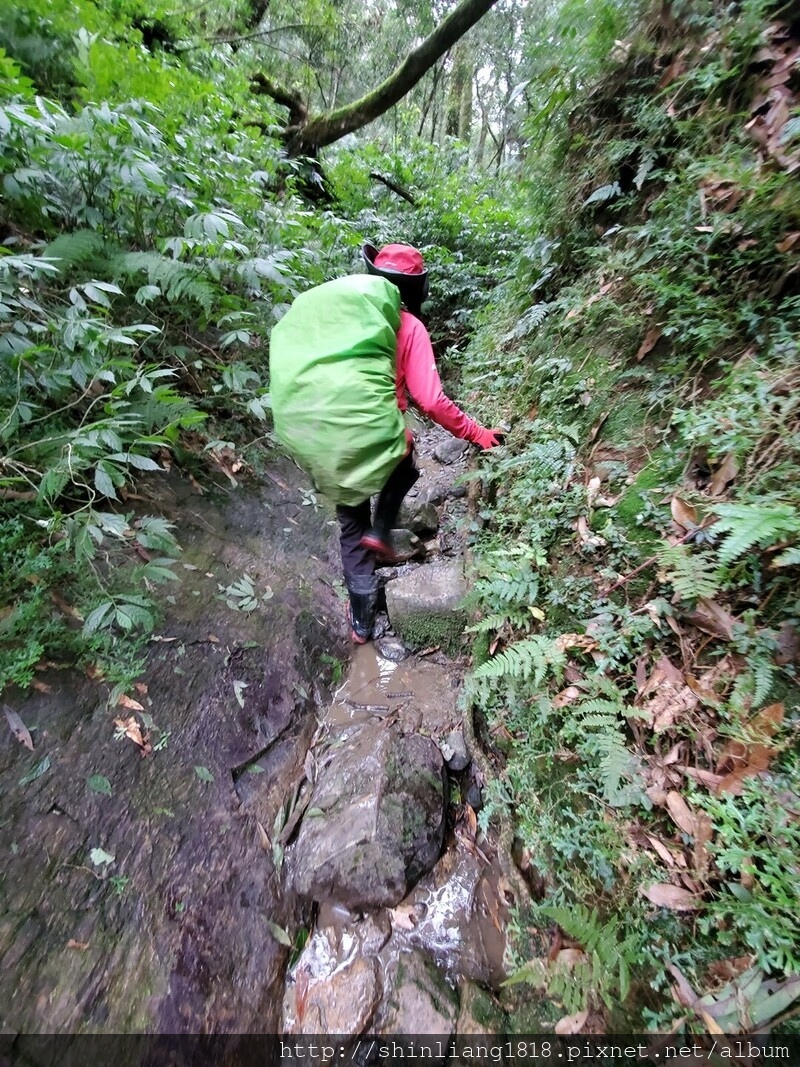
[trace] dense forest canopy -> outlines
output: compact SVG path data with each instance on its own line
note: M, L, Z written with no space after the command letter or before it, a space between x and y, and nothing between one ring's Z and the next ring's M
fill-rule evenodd
M508 829L534 902L515 924L516 979L548 991L552 1017L582 1027L740 1033L795 1026L799 987L797 734L800 531L800 288L800 27L793 5L761 0L722 5L699 0L463 0L462 4L397 0L205 0L182 8L164 1L18 0L0 13L0 508L0 686L16 696L35 686L43 663L77 666L105 684L110 707L129 691L181 557L175 527L138 507L137 481L178 467L201 488L213 472L237 486L268 468L272 442L266 356L270 328L300 291L357 268L360 243L405 240L423 249L433 280L428 322L443 363L477 414L514 425L506 446L478 462L483 496L474 519L472 671L467 691L498 768L480 822ZM523 1032L536 1029L523 1004L512 1023Z

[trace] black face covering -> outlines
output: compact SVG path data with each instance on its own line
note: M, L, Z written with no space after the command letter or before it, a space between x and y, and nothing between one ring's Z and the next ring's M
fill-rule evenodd
M369 274L382 277L396 286L400 291L402 301L408 310L417 317L421 317L421 306L427 297L429 288L428 272L416 275L407 274L382 268L375 265L374 260L378 253L374 245L366 242L362 247L362 256Z

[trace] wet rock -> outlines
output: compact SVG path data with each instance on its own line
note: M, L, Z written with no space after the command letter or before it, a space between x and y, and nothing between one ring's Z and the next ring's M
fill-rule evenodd
M400 575L386 587L387 608L392 626L402 640L412 648L422 648L438 645L449 651L456 650L468 618L461 606L467 590L461 563L454 561L429 564L410 573Z
M415 917L414 923L396 924L390 943L400 948L425 950L451 977L469 979L496 988L507 976L504 964L506 942L504 930L508 915L508 905L500 890L502 872L496 859L488 862L457 834L432 871L425 875L398 908L394 909L393 915L406 913Z
M506 1016L497 999L490 993L471 981L465 981L460 988L460 1007L456 1029L459 1035L492 1036L505 1033Z
M410 653L407 647L396 637L386 636L375 642L375 646L376 650L381 657L392 662L400 662L408 657Z
M296 1035L329 1034L355 1035L364 1031L371 1023L380 999L381 988L377 958L363 954L353 954L342 959L342 939L332 927L324 930L317 929L304 950L285 992L283 1007L283 1032Z
M406 499L401 507L398 519L401 526L406 528L417 534L423 534L435 532L438 528L439 522L438 512L434 504L423 499L411 500Z
M452 437L438 444L433 453L435 459L440 463L444 465L450 465L456 462L462 457L469 447L468 442Z
M422 951L402 952L396 959L388 958L384 983L384 996L375 1025L375 1033L384 1035L438 1035L444 1039L451 1037L455 1031L458 1012L457 994L447 983L444 975Z
M320 813L304 817L297 840L288 852L287 871L290 884L300 896L320 902L341 902L352 910L396 905L421 875L432 868L440 853L444 834L447 784L441 753L432 740L417 734L403 735L372 722L347 731L343 745L332 750L332 758L326 767L322 753L317 755L322 767L308 809Z
M471 757L467 748L462 729L455 729L449 733L440 746L444 758L450 770L454 772L459 772L465 769L471 761Z
M416 558L423 557L425 553L425 548L418 536L409 529L399 528L392 530L391 541L397 562L401 563Z
M462 484L458 484L450 487L447 493L448 498L453 499L461 499L467 496L467 486Z
M481 788L475 781L468 787L465 798L466 802L477 812L483 807L483 796Z
M442 503L450 493L450 485L446 482L438 482L431 485L427 486L418 493L417 499L420 504L429 504L434 505Z

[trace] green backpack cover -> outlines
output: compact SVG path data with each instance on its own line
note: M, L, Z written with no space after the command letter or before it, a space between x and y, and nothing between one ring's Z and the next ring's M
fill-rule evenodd
M356 274L329 282L302 293L272 331L270 347L270 391L275 430L280 441L309 475L315 487L338 504L356 505L380 490L407 449L403 417L397 405L395 382L396 338L400 323L400 290L381 277Z

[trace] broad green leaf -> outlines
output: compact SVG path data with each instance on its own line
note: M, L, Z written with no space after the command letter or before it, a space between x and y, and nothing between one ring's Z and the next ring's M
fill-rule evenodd
M114 499L118 499L114 485L106 470L102 466L98 465L95 469L94 483L97 490L103 495Z
M194 769L197 777L202 781L208 783L213 783L215 780L214 776L205 766L199 765L195 765Z
M28 785L46 773L50 769L51 763L50 756L46 755L29 773L19 780L19 784L22 786Z
M89 636L97 631L114 607L113 602L105 602L93 610L86 619L83 626L82 631L85 636Z
M108 778L98 773L87 778L87 785L92 791L110 796L112 792L111 784Z

